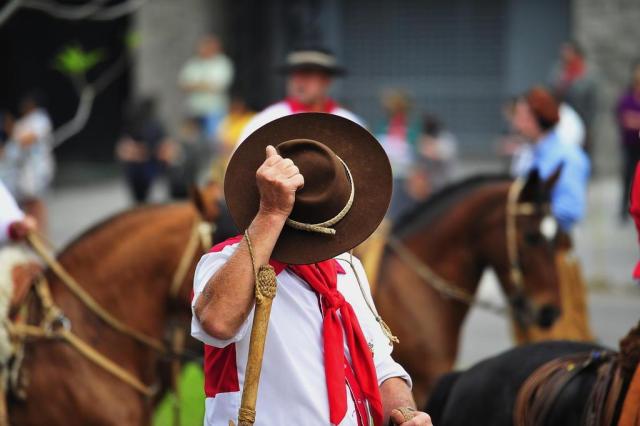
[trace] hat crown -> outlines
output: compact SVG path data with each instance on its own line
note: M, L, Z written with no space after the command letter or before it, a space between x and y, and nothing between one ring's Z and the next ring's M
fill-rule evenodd
M325 221L335 216L344 209L349 200L351 193L351 184L345 166L337 155L329 148L320 142L309 139L295 139L280 143L275 147L283 158L290 158L299 169L305 181L304 187L297 191L294 205L290 218L296 221L306 223L316 223Z

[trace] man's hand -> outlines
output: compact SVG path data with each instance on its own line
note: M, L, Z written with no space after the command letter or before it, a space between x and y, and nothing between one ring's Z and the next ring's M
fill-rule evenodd
M433 426L431 419L429 415L423 412L419 412L409 408L392 409L390 419L393 425L410 426Z
M260 212L264 214L287 218L291 212L294 204L296 191L304 186L304 179L291 159L284 159L279 155L274 147L270 145L266 149L266 159L257 171L256 176L257 185L260 193Z
M26 216L25 218L19 221L13 222L9 227L9 235L12 240L23 240L31 232L37 230L37 223L35 219L30 216Z

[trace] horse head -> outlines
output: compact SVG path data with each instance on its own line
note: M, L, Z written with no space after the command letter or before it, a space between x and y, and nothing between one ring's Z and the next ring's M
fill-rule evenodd
M559 166L546 180L541 178L537 170L532 170L525 180L513 183L509 191L511 199L507 201L505 233L509 265L509 275L500 281L507 292L516 322L524 328L534 325L544 329L549 329L560 315L560 300L559 279L556 268L556 255L561 246L561 234L558 229L558 225L551 211L551 192L560 175L563 166Z

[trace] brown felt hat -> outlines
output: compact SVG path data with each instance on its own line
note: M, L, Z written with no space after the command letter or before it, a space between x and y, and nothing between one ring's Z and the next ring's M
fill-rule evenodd
M300 113L279 118L256 130L237 148L230 161L226 172L224 188L226 201L232 217L239 229L245 231L257 213L259 206L259 194L256 182L256 172L266 157L265 150L268 145L273 145L284 158L290 158L299 169L305 180L305 186L297 192L293 210L276 244L272 257L279 261L291 264L310 264L331 258L353 248L365 240L377 227L384 217L390 201L392 186L391 168L387 156L378 141L366 130L352 121L335 115L322 113Z

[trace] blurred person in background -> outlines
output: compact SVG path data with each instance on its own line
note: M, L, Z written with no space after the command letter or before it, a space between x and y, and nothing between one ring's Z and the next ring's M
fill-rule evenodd
M503 104L501 110L505 125L503 129L502 133L497 142L497 151L499 156L504 160L505 168L511 176L517 176L526 173L531 162L531 148L525 137L513 127L514 120L515 108L518 101L518 97L513 97L506 100Z
M439 118L431 114L425 114L423 118L422 129L418 143L418 161L427 174L433 191L439 190L451 181L454 176L457 159L457 140L454 134L447 130Z
M36 220L32 217L26 215L19 207L16 201L0 179L0 248L5 244L14 241L18 241L23 239L31 232L36 230L37 226Z
M234 96L230 102L228 114L223 119L217 129L217 138L218 143L216 151L216 158L212 167L211 176L214 181L222 182L227 164L231 154L238 142L244 129L255 115L255 112L249 108L244 99L238 96Z
M620 210L621 219L625 222L628 218L628 207L630 190L636 164L640 161L640 139L639 135L640 129L640 61L634 64L632 71L632 75L631 84L619 98L615 112L616 120L620 130L622 157L622 192Z
M417 186L413 191L409 191L408 184L408 178L412 174L416 159L416 146L420 131L419 124L413 121L410 115L411 111L411 103L407 95L404 91L396 89L388 89L382 94L381 103L386 115L386 119L374 133L386 152L391 164L393 175L393 194L387 216L394 222L415 203L410 192L417 194L425 191L418 190L425 185Z
M44 197L53 179L55 170L55 163L52 150L53 138L53 130L51 121L47 112L44 108L43 95L37 91L33 91L22 98L20 102L20 115L9 131L10 136L2 151L2 177L8 189L13 195L27 215L32 216L38 223L41 230L46 232L47 212Z
M561 46L559 63L552 69L551 83L556 96L575 110L583 121L586 131L584 146L586 151L590 153L592 149L591 144L591 128L595 119L597 104L597 95L596 78L594 73L587 62L584 51L576 41L568 41Z
M188 60L181 70L179 77L179 87L187 94L186 103L186 114L198 120L204 135L208 140L215 136L215 130L227 111L228 103L228 97L227 92L232 83L234 75L234 67L230 59L224 54L220 40L215 35L206 35L198 42L197 55Z
M525 177L530 171L536 169L543 180L557 179L551 191L551 212L557 223L556 227L550 218L543 221L540 229L541 235L558 248L557 266L562 302L562 315L549 332L549 338L565 338L575 340L589 340L593 338L588 321L585 287L577 260L572 254L571 230L585 216L587 187L590 170L589 160L582 148L574 144L564 143L560 140L555 129L560 117L559 104L555 97L546 89L541 87L534 87L517 101L513 116L513 126L528 140L532 147L532 155L529 170L523 170L521 176ZM560 176L553 176L558 171Z
M500 153L510 159L509 171L512 176L518 176L526 174L530 170L533 159L533 148L522 135L511 126L511 130L501 139L501 149ZM556 134L560 142L583 148L586 134L584 124L582 120L575 110L564 102L559 104L559 119L554 128ZM512 123L517 99L508 101L503 110L504 117Z
M292 114L304 112L324 112L341 116L362 125L360 119L353 113L341 107L330 97L329 92L334 78L342 75L346 72L338 63L332 52L327 49L319 47L307 47L294 50L287 55L286 62L280 69L287 76L287 98L268 107L253 117L243 130L238 142L241 142L248 136L263 125L278 118Z
M183 120L178 134L176 140L166 141L161 144L158 151L158 157L167 167L167 175L169 187L169 194L171 198L180 200L189 198L191 188L197 184L198 173L201 167L201 160L202 154L205 149L199 124L197 120L193 118L188 117Z
M561 229L566 232L570 232L575 224L584 217L586 206L586 196L587 182L590 170L589 160L579 146L563 143L559 138L555 129L559 119L559 104L549 91L541 87L535 87L517 101L513 119L515 128L525 137L532 146L532 159L527 171L523 169L521 175L525 175L532 169L537 169L542 179L548 179L558 167L562 166L560 177L552 192L552 211Z
M165 130L162 124L156 115L155 100L149 96L134 103L129 107L125 117L122 135L116 147L116 156L124 164L125 177L133 199L137 203L143 203L147 201L151 187L161 170L161 160L159 153L165 156L169 155L168 149L163 149L162 145L167 142Z

